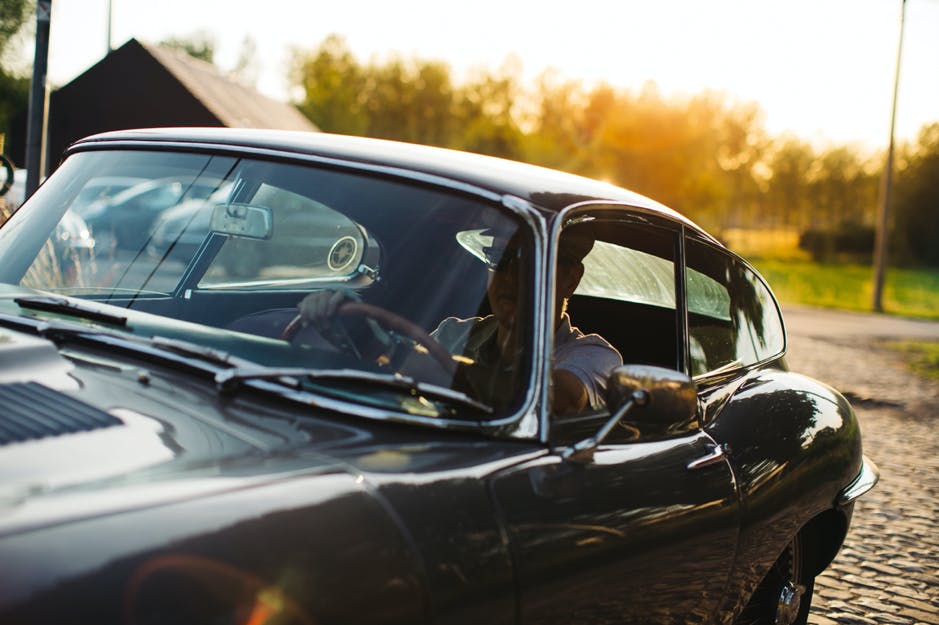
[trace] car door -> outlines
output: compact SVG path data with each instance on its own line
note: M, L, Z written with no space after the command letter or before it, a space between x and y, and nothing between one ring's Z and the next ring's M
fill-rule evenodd
M721 598L734 556L737 531L737 508L733 479L725 461L706 462L717 456L715 444L700 430L664 441L605 444L587 464L565 461L556 455L533 460L496 477L493 486L514 559L521 622L546 624L595 623L675 624L706 623Z
M738 528L738 501L733 474L721 448L701 428L697 419L649 432L631 425L628 414L587 460L564 460L559 452L596 434L611 416L608 410L552 417L550 441L557 452L506 470L492 480L492 493L499 506L514 560L521 623L602 623L707 623L719 604L734 558ZM603 336L621 352L624 362L676 369L682 361L679 349L683 315L679 314L676 264L678 233L672 229L605 219L599 214L595 221L596 242L586 259L584 275L568 306L572 324Z

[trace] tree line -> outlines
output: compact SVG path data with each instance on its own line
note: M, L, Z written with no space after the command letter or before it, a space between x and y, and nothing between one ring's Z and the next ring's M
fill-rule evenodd
M519 66L509 61L495 71L479 69L458 81L448 64L440 61L393 56L384 60L360 61L341 36L331 35L311 50L294 49L288 75L298 94L295 106L323 131L423 143L516 159L601 179L638 191L676 208L718 235L732 228L784 228L801 232L803 244L821 260L838 251L868 256L872 247L883 158L846 145L818 148L796 136L770 136L764 125L762 110L755 103L737 102L718 92L705 92L685 97L665 97L651 81L635 91L602 84L589 86L547 70L531 85L523 85ZM939 266L939 210L939 121L922 129L917 140L900 146L897 154L890 259L896 263ZM6 129L14 113L27 105L29 80L0 62L0 134ZM0 0L0 61L9 42L28 22L33 0ZM216 42L205 32L161 42L212 63ZM236 73L243 77L253 75L253 41L244 41Z
M717 233L730 228L790 228L803 233L803 240L820 258L837 251L866 255L872 247L883 158L844 144L819 148L796 136L771 136L765 128L761 109L756 104L735 102L721 93L706 92L682 98L667 98L651 82L634 91L603 84L589 86L545 71L531 88L523 88L518 69L509 64L493 72L480 70L458 83L448 65L440 61L398 57L364 62L356 58L342 37L333 34L312 50L294 50L290 81L300 89L299 109L323 131L392 139L474 151L543 165L608 181L644 193L675 208ZM939 266L939 210L939 122L924 127L916 141L900 146L897 161L891 258L897 262Z
M12 68L11 51L18 38L25 39L29 32L28 17L34 9L34 0L0 0L0 134L8 133L14 116L20 111L26 109L28 105L30 82L29 76Z

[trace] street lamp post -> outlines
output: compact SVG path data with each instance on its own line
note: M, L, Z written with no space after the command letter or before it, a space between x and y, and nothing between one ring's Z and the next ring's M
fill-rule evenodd
M46 119L47 107L47 91L46 86L50 23L52 4L52 0L38 0L36 10L37 18L35 52L29 101L26 154L27 176L24 197L29 197L38 186L43 174Z
M881 179L877 226L875 234L874 267L874 281L872 307L875 312L883 312L882 300L885 270L887 259L889 212L892 188L895 135L895 126L898 90L903 42L906 0L901 0L901 8L900 31L897 55L891 114L889 142L883 174Z

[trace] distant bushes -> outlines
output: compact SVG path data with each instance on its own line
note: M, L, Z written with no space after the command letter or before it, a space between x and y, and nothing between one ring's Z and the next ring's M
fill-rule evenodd
M815 262L826 262L846 257L852 260L867 262L872 258L875 236L875 228L855 223L845 223L834 229L826 229L810 228L802 232L799 238L799 248L808 252Z

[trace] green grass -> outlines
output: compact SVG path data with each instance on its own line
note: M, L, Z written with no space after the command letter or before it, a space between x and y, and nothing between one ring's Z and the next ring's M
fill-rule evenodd
M783 260L764 258L755 258L750 261L766 279L781 302L851 310L872 311L873 270L870 266L854 264L818 264L811 261L791 258ZM932 319L939 319L939 270L915 269L888 269L886 274L882 302L884 312L894 315Z
M802 304L829 308L868 311L872 311L873 269L870 265L850 264L818 264L791 254L786 258L755 258L750 261L767 280L777 297L784 303ZM939 320L939 270L913 269L888 269L885 280L882 302L885 313L908 317L915 317ZM930 341L911 341L886 342L886 347L899 353L911 371L939 382L939 343Z
M802 304L829 308L868 311L872 311L873 269L870 263L833 262L821 264L812 261L807 252L798 248L799 232L792 228L764 228L760 229L727 229L719 234L730 248L749 260L765 277L776 295L783 303ZM888 269L885 279L882 307L886 313L900 316L939 319L939 269Z
M887 347L900 353L910 368L914 371L931 379L939 381L939 342L912 341L887 342Z

